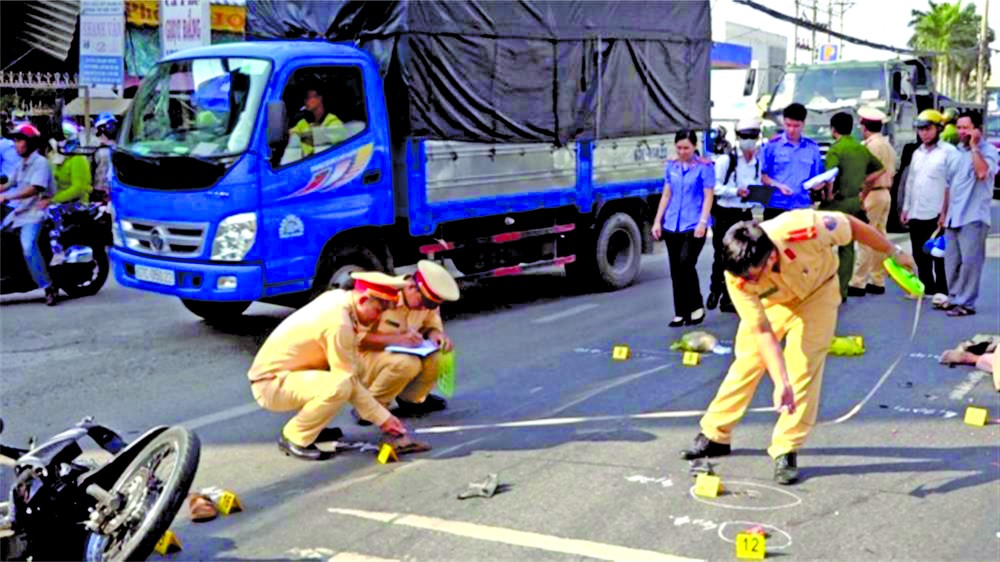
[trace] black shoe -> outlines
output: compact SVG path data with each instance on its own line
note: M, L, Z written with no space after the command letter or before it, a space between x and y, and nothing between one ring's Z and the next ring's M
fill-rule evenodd
M710 310L714 310L718 305L723 294L714 292L710 292L706 302L706 307Z
M352 409L351 414L355 419L357 425L365 427L373 425L370 421L361 418L356 409Z
M719 457L729 455L732 447L728 444L724 444L711 441L704 434L700 433L695 439L692 448L681 450L681 458L684 460L691 460L708 457Z
M690 315L687 319L685 323L687 325L692 326L700 324L704 321L706 316L704 308L699 308ZM693 318L694 312L698 312L702 312L699 318Z
M688 321L686 317L677 316L667 325L671 328L684 326Z
M793 452L778 456L775 460L775 465L774 480L781 485L788 485L793 484L798 481L799 475L799 471L797 467L797 455L794 451Z
M849 286L847 292L847 297L861 297L865 296L868 292L865 288L858 288Z
M331 442L338 441L343 438L343 431L338 427L328 427L323 429L317 437L316 442Z
M443 398L433 395L428 395L422 403L417 403L409 402L396 398L397 405L396 414L399 417L411 417L424 415L432 412L441 411L447 408L447 401Z
M720 304L719 308L720 312L727 313L735 313L737 312L732 302L728 299L724 299L724 301Z
M886 290L884 286L876 286L869 283L864 290L869 294L878 295L885 294Z
M58 293L58 289L53 287L49 287L45 289L45 301L47 306L54 306L57 302Z
M301 460L315 461L324 460L329 458L329 454L318 449L314 444L304 447L294 444L282 435L280 435L278 441L278 447L285 455L294 457Z

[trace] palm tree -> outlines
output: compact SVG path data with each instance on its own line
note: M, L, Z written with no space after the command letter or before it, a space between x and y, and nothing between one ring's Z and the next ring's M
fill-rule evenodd
M973 74L976 69L980 22L982 16L976 13L976 6L972 3L962 6L961 0L951 3L940 3L929 0L929 10L912 10L910 25L915 31L908 44L914 49L939 52L935 66L935 78L941 90L949 95L961 97L968 88ZM994 36L991 28L988 32L988 41L992 41Z

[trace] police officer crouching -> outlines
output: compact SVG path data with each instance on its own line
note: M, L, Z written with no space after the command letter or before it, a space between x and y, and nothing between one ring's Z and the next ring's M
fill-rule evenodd
M336 440L341 433L337 428L323 429L349 401L363 418L379 426L383 432L392 436L405 435L406 430L402 423L374 398L357 376L359 369L358 348L363 332L376 325L381 315L394 307L405 281L379 272L357 272L350 275L356 281L353 291L337 289L326 292L285 319L265 341L254 360L248 374L254 399L265 410L276 412L297 411L296 415L283 427L278 439L279 449L287 455L306 460L322 460L332 455L315 447L316 441Z
M458 284L446 269L433 261L421 260L414 274L402 277L403 287L400 293L400 301L395 308L383 313L377 326L361 339L360 370L361 380L380 404L387 407L394 399L399 406L395 413L402 417L417 416L445 409L447 404L444 398L429 394L437 381L439 373L438 351L425 357L385 351L386 346L416 347L426 340L432 341L443 352L451 351L454 345L445 333L439 307L444 301L458 301L460 294ZM363 420L359 420L360 425L367 425Z

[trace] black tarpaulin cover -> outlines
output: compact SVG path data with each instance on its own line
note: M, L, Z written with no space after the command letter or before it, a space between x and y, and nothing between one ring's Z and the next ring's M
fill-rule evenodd
M711 44L708 0L684 1L535 1L434 0L383 2L283 0L249 0L246 32L251 39L322 37L332 41L351 41L372 54L381 66L394 136L482 142L554 142L561 145L578 139L613 138L672 132L684 128L708 128L710 121L709 80Z

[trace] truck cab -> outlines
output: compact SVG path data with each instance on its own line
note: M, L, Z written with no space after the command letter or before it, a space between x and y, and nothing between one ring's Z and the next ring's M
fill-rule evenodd
M392 161L381 78L369 54L349 46L322 41L221 44L167 56L141 86L123 128L113 160L116 174L112 191L115 221L113 258L116 278L124 286L178 296L196 314L215 310L240 313L253 301L308 290L315 274L316 259L332 232L393 223ZM316 123L317 101L325 114Z
M936 99L928 68L921 60L914 59L870 62L850 62L789 66L772 96L767 113L770 120L781 126L781 111L792 102L802 103L809 111L803 134L819 143L824 152L833 143L829 121L834 114L843 111L850 113L858 122L857 111L860 107L869 106L883 111L889 118L883 131L898 151L904 145L915 140L914 119L923 109L936 107ZM856 126L855 131L860 139L860 131Z

